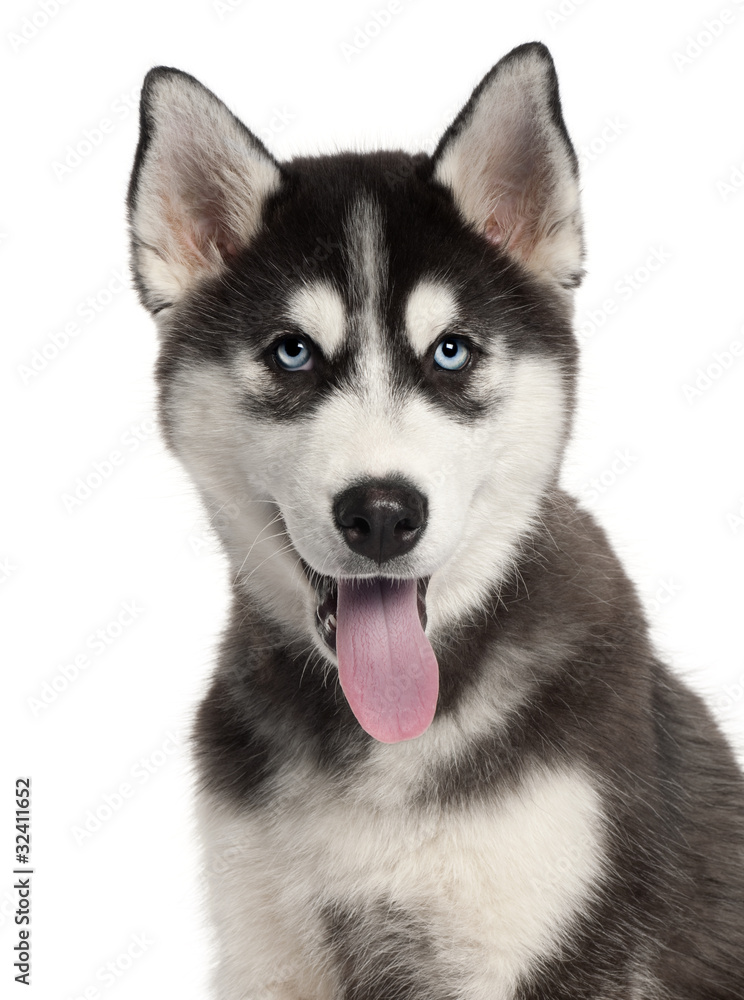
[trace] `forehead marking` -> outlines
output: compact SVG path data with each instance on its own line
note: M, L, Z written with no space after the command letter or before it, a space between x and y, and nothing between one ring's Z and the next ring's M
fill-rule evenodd
M358 324L358 330L364 344L382 345L382 310L387 283L388 257L384 240L381 210L370 198L360 198L351 209L345 223L345 245L350 296L353 304L354 317Z
M341 347L346 327L346 313L341 295L329 282L317 281L302 286L291 296L288 311L289 318L311 337L318 345L326 356L331 356Z
M410 294L406 305L405 318L406 332L414 350L419 354L423 354L437 337L447 330L458 319L458 305L453 291L447 286L433 281L425 280L416 285Z

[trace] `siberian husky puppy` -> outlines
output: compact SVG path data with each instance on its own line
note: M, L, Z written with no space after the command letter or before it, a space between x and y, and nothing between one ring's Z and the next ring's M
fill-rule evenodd
M554 65L544 45L527 43L508 54L485 77L431 155L388 151L278 160L211 92L183 71L157 67L144 80L139 141L129 195L133 267L141 299L155 317L162 343L157 371L161 422L167 442L189 472L216 522L231 566L233 613L195 730L201 824L217 955L212 996L224 1000L738 1000L744 998L744 786L732 753L705 706L656 657L636 592L598 525L557 483L576 398L577 348L572 329L572 293L582 275L583 242L576 158L561 113Z

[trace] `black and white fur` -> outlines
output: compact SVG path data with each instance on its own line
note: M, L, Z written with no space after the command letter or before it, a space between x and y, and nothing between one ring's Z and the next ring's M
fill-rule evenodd
M148 73L142 96L140 137L129 194L134 272L142 300L155 317L162 340L158 372L162 426L169 445L192 476L217 524L232 567L233 614L195 731L201 825L218 957L212 995L219 1000L735 1000L744 998L744 786L730 750L705 707L656 657L635 591L596 522L557 486L571 420L577 371L571 292L581 278L583 249L576 159L562 118L553 63L544 45L530 43L513 50L486 76L431 156L393 152L351 153L278 162L211 92L183 72L162 67ZM380 575L424 581L427 635L439 661L440 688L435 721L416 740L378 743L359 726L341 690L319 610L335 579ZM333 516L333 498L348 484L402 477L427 499L427 528L413 549L381 565L351 549ZM276 364L276 341L290 333L313 345L313 370L288 372ZM453 333L465 338L472 353L464 371L444 371L431 360L437 344Z

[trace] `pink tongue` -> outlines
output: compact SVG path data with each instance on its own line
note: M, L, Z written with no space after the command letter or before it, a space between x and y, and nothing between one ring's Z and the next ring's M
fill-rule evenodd
M417 580L393 580L376 578L355 581L340 579L338 585L336 645L341 686L353 712L365 731L381 742L393 743L418 737L428 728L434 716L438 694L438 663L420 623L417 606Z

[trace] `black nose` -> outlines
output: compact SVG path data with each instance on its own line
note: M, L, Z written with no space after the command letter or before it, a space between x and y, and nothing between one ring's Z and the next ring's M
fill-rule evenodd
M427 502L425 497L405 481L392 479L368 480L350 487L336 497L333 508L336 521L347 544L353 551L368 557L381 564L412 549L423 532L427 517Z

